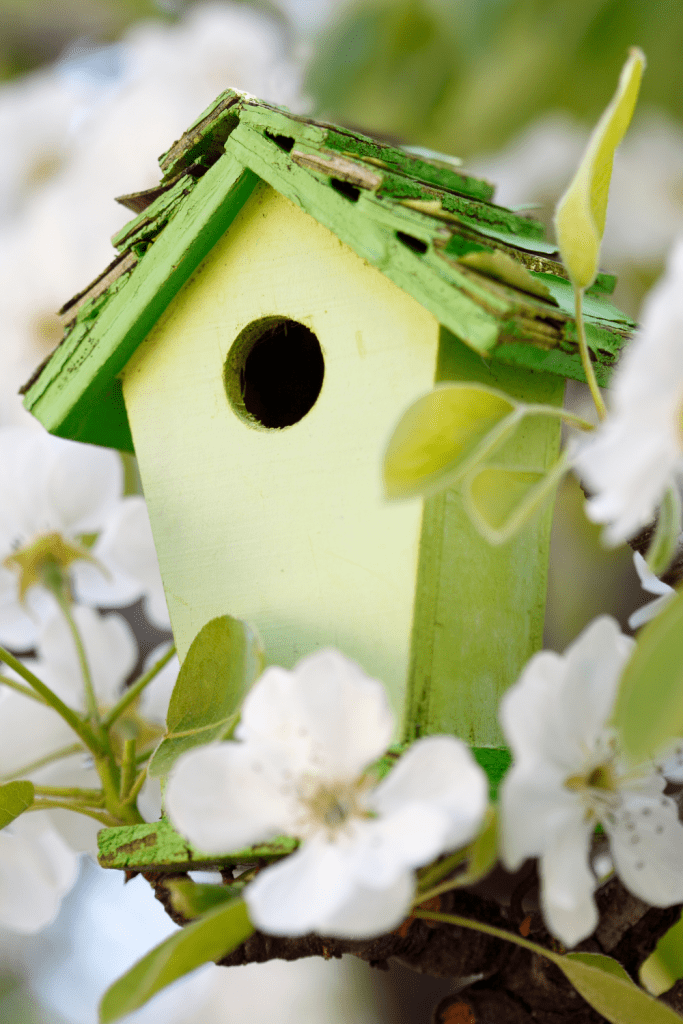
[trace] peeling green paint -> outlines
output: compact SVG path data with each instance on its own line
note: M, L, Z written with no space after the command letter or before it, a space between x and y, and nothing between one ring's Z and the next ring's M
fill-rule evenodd
M502 363L583 380L573 319L573 306L564 269L555 259L555 245L544 240L542 224L492 203L493 186L468 175L349 130L313 121L230 90L219 96L160 160L164 176L160 188L134 198L147 206L113 237L124 258L137 262L81 306L67 326L63 341L26 388L25 405L49 430L63 436L132 450L132 440L115 378L194 269L228 227L260 177L315 218L434 314L442 325L472 348ZM606 383L617 353L634 324L601 296L613 288L613 278L601 274L585 302L586 328L600 383ZM543 280L557 305L506 285L457 261L465 252L499 249ZM341 184L324 170L338 160L345 169ZM305 155L318 157L306 165Z

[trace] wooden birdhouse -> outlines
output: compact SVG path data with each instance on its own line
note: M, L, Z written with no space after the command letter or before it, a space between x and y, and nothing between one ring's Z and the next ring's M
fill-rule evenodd
M225 612L254 623L263 637L268 661L287 666L317 648L333 644L388 686L397 710L409 703L414 732L452 731L483 747L500 742L495 712L500 695L541 641L550 524L549 511L507 544L493 549L473 531L456 489L422 502L387 503L383 495L380 467L387 442L403 410L438 381L482 381L528 401L560 403L566 377L583 379L575 338L572 289L539 222L492 204L493 187L460 171L450 159L387 145L353 131L313 121L232 91L224 93L160 160L163 176L158 188L120 198L137 216L112 239L120 254L100 277L62 309L65 338L25 389L25 405L49 430L61 436L136 453L180 658L202 626ZM606 300L614 279L601 275L586 298L587 331L601 382L632 324ZM531 421L519 435L546 466L557 456L559 422ZM462 693L458 708L425 697L436 679ZM484 637L479 624L483 606L489 623Z

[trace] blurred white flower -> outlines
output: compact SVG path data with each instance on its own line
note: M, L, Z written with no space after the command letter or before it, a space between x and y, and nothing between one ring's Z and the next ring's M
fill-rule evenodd
M120 456L112 450L66 441L41 431L20 427L0 427L0 461L4 482L0 496L0 643L18 650L31 648L37 642L39 627L56 608L55 598L43 584L42 574L47 566L55 565L66 575L75 598L85 604L106 607L122 606L136 600L150 586L149 596L158 621L163 624L161 584L154 576L155 553L142 498L122 498L123 472ZM128 545L137 553L143 578L133 575L134 565L123 565L120 552ZM93 535L100 535L91 547L87 546Z
M620 753L617 738L609 725L623 669L634 645L607 616L596 619L562 655L546 651L533 656L516 685L504 696L501 706L501 723L515 760L501 787L501 842L503 861L509 869L516 870L527 857L539 857L542 909L549 930L569 947L592 933L599 919L593 896L597 881L590 865L589 853L594 826L601 824L610 841L610 851L616 872L629 890L652 906L669 906L683 901L683 831L675 801L661 794L666 782L653 763L630 767Z
M628 622L629 627L634 630L650 621L669 603L676 593L675 589L662 581L650 570L643 556L638 552L634 552L634 565L643 589L649 593L656 595L656 599L647 603L630 615Z
M644 307L641 327L627 349L615 373L610 393L610 413L595 433L588 438L576 457L575 464L592 496L586 504L587 514L593 521L608 524L604 534L607 543L614 545L626 540L652 519L667 487L678 482L683 464L683 244L681 237L672 251L665 275L649 295Z
M43 820L43 812L23 814L0 832L0 927L24 934L35 933L49 924L57 915L62 899L75 883L78 872L78 858L55 829Z
M383 686L335 650L325 650L301 660L292 672L269 667L247 696L236 735L240 741L205 746L184 755L173 769L165 795L167 811L176 828L200 849L219 854L285 833L301 840L300 849L282 861L261 871L244 891L251 919L257 927L274 934L299 935L310 932L359 937L380 934L397 926L408 914L414 892L413 868L426 863L445 850L464 845L474 837L485 813L488 786L484 775L464 743L452 737L428 737L416 743L377 787L364 770L386 750L394 723Z
M100 788L100 782L91 757L84 748L53 760L50 755L78 746L79 740L57 713L49 707L0 684L0 777L29 778L38 785L57 787ZM131 629L120 615L113 613L103 616L89 608L75 606L73 615L83 642L98 707L103 714L124 694L123 686L137 660L137 645ZM24 663L69 706L79 711L86 710L85 693L78 655L66 622L58 611L46 622L39 635L39 659L24 659ZM151 749L161 736L170 695L177 673L177 661L169 663L125 713L113 733L114 746L122 741L119 734L138 739L138 750ZM96 834L102 824L65 808L30 813L55 825L74 851L97 854ZM154 819L160 815L160 796L156 780L150 780L143 788L139 804L142 815ZM159 649L151 660L156 662L163 652ZM5 668L3 673L13 678L15 674Z
M0 127L4 144L0 151L0 195L8 197L0 209L0 274L5 285L0 291L0 424L29 421L16 392L61 338L61 326L54 312L110 263L114 255L109 239L133 215L115 202L113 197L157 185L160 174L157 159L222 91L233 86L303 113L308 103L301 96L303 61L291 55L288 34L275 19L241 4L197 4L175 25L152 20L134 25L117 45L100 48L72 47L54 67L0 86Z

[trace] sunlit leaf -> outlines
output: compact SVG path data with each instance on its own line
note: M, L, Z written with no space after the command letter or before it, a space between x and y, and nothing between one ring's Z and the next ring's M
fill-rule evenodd
M144 1005L154 995L167 986L205 963L222 959L248 938L254 929L249 921L245 903L240 899L236 899L226 905L219 906L188 926L173 934L139 961L107 990L100 1005L100 1024L109 1024Z
M635 984L621 965L613 959L602 954L586 953L570 953L563 955L554 954L549 957L561 970L585 1000L611 1024L680 1024L681 1018L667 1006L654 998Z
M521 415L518 407L509 396L492 388L468 383L442 384L415 402L404 414L397 426L387 448L383 469L386 494L391 498L403 498L429 494L454 484L485 457L497 448L514 428Z
M33 804L35 792L33 783L29 781L14 781L0 786L0 829L5 827L25 811Z
M581 289L589 287L597 274L600 248L604 229L614 154L628 127L635 107L646 58L641 50L633 47L622 70L616 92L594 130L575 176L559 203L555 215L555 228L560 254L574 286Z
M658 752L667 742L683 734L683 594L679 594L652 620L639 633L635 650L623 673L615 709L615 726L619 730L624 748L636 761Z
M649 568L658 577L669 568L677 549L679 536L681 531L681 500L678 487L671 485L666 490L659 510L659 514L655 531L647 552L646 561Z
M653 995L658 996L670 989L679 979L683 978L683 916L659 940L654 950L641 966L639 972L641 984Z
M170 700L167 718L167 734L156 750L150 763L149 775L164 777L181 754L195 746L224 738L235 724L239 707L248 690L263 670L264 656L260 639L251 627L240 620L225 615L212 620L203 627L193 641L183 662Z
M492 464L475 468L465 480L464 489L465 506L475 528L492 544L501 544L506 542L535 517L552 496L562 477L569 467L568 459L562 457L545 472Z

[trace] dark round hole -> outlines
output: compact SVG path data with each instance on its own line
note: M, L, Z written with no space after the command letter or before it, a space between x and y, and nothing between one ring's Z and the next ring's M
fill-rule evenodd
M304 325L293 320L270 317L253 323L243 330L232 346L225 365L225 383L227 395L235 411L248 422L275 429L292 425L302 419L314 405L322 388L324 373L324 362L321 347L315 335Z

